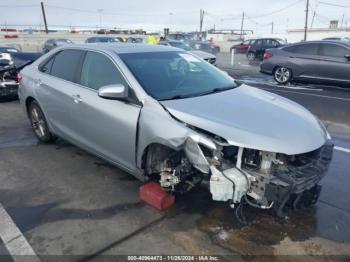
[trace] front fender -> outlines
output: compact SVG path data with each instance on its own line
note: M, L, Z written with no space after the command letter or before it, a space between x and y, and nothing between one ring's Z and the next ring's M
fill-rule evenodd
M148 147L153 144L160 144L175 150L178 151L187 147L186 154L191 151L190 145L198 144L202 144L214 150L216 147L215 143L208 138L187 127L185 124L178 121L171 116L159 103L155 103L152 101L145 101L139 117L139 123L136 156L136 163L138 168L142 168L142 159ZM189 154L189 160L194 164L196 158L193 155ZM206 160L199 156L197 159L202 165Z

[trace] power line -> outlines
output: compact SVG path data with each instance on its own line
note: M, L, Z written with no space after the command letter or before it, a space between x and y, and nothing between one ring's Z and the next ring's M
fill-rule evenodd
M343 5L326 2L320 1L317 3L324 5L332 6L336 7L349 8L350 8L350 6L346 5Z
M284 7L274 11L260 15L255 16L252 18L258 18L268 16L281 12L285 10L302 2L304 2L304 0L299 0L297 1L292 3Z
M29 5L0 5L0 8L23 8L34 7L38 7L38 5L36 4L33 4Z
M132 16L147 17L164 16L168 16L169 14L170 13L156 14L142 14L124 13L107 12L103 12L104 15L109 15L128 16ZM82 9L65 7L56 5L46 4L45 6L69 11L85 13L90 13L97 14L97 11L93 10ZM194 12L176 13L171 12L174 14L172 15L192 15L196 13Z

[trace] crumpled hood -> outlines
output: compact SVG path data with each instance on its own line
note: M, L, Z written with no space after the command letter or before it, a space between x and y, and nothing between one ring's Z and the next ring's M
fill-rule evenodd
M310 112L300 105L282 97L256 88L245 85L241 85L240 87L227 91L214 94L191 98L177 100L161 101L161 103L176 118L186 123L210 132L223 138L233 145L254 149L291 155L304 153L312 151L322 146L327 141L327 136L326 132L315 117Z

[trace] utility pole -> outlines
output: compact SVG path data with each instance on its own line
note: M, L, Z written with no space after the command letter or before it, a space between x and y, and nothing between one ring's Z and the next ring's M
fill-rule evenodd
M271 25L271 34L274 34L274 22L272 22Z
M309 0L307 0L306 3L305 17L305 21L304 36L304 41L308 40L307 39L308 23L309 6Z
M243 38L242 39L243 34L244 22L245 17L245 13L243 11L241 24L240 37L241 41Z
M173 18L172 20L173 13L171 11L169 14L169 30L173 30L172 25Z
M48 29L46 17L45 11L44 4L45 3L41 2L41 6L43 18L45 27L45 31L47 35L48 33Z
M204 14L204 10L200 9L200 40L202 40L202 34L203 26Z
M342 16L340 29L342 29L343 28L344 18L345 15L343 14Z

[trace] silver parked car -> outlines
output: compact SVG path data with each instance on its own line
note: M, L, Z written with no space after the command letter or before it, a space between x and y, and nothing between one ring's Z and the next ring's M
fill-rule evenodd
M31 65L23 69L19 92L20 100L30 119L34 132L41 142L52 142L58 136L122 168L144 181L155 180L166 190L174 192L185 192L200 184L208 185L214 201L231 201L231 206L247 203L258 208L273 208L282 216L284 207L289 204L295 207L308 206L316 202L320 191L319 183L330 163L333 150L329 135L320 121L303 107L280 96L239 83L214 66L184 51L166 46L114 44L63 47L42 57Z
M165 41L160 41L160 45L172 46L186 51L199 57L212 64L215 64L216 62L216 56L210 53L198 50L195 50L187 44L181 41L169 40Z
M70 44L74 44L73 43L71 40L67 39L49 39L44 43L43 48L43 52L44 54L47 53L53 49L58 47L59 46Z

